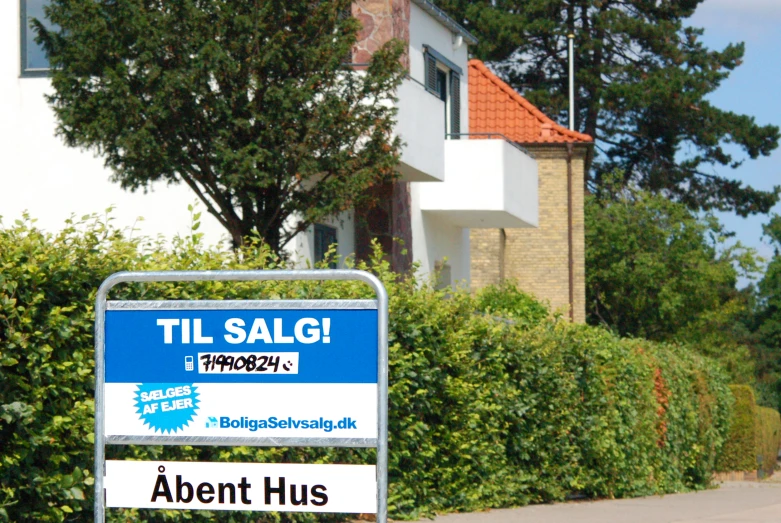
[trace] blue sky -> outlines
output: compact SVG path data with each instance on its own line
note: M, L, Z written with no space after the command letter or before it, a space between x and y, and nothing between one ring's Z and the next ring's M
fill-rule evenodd
M746 42L744 61L709 99L718 107L738 113L754 116L759 124L772 124L781 126L781 58L779 33L781 28L781 0L705 0L698 8L689 25L706 29L702 41L711 49L720 49L731 42ZM756 188L769 189L776 185L781 185L781 147L770 156L745 162L739 169L732 171L727 168L719 168L718 173L737 178ZM770 219L765 215L742 218L730 213L720 213L719 217L728 229L734 231L738 240L757 249L764 258L771 258L773 249L761 239L762 225ZM781 214L781 203L774 208L773 212Z

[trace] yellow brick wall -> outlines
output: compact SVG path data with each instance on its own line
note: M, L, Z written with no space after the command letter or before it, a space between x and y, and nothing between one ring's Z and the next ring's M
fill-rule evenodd
M472 229L470 233L470 275L472 289L478 289L493 284L499 284L504 278L504 249L506 242L504 230L500 229Z
M472 288L476 290L488 284L497 283L506 278L517 280L521 288L541 300L549 303L553 310L562 311L569 316L569 285L567 169L567 149L565 144L526 147L535 157L538 164L539 194L539 227L526 229L472 229L470 233L471 269ZM574 290L574 321L580 323L585 322L585 254L583 206L584 202L584 159L587 150L585 146L575 146L573 150L572 171Z

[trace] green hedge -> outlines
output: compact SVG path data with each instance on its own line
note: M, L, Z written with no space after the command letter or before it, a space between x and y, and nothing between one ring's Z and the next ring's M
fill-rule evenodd
M754 392L750 386L744 385L730 385L729 387L734 397L734 403L727 440L724 445L718 458L716 470L720 472L739 471L751 471L757 469L756 451L757 433L757 409Z
M757 410L758 439L757 448L757 455L762 457L761 469L767 474L772 474L776 466L779 450L781 447L781 416L778 411L770 408L760 406Z
M720 472L739 471L754 471L759 469L758 456L762 457L762 469L767 473L772 473L775 467L779 450L781 446L781 415L774 409L757 406L753 389L746 385L730 385L730 389L735 399L727 440L724 445L718 458L716 470Z
M478 298L461 291L440 292L412 277L397 281L378 251L370 267L385 283L390 295L390 512L393 519L416 518L436 512L474 510L561 499L572 493L615 497L706 487L726 431L731 399L724 374L714 363L680 347L620 339L602 330L546 317L541 308L513 288L490 289ZM93 303L98 285L107 275L120 270L276 268L278 263L262 248L251 246L237 254L203 249L194 237L164 245L143 239L129 240L101 222L72 224L56 236L45 235L24 221L0 231L0 519L15 521L90 521L92 501L93 359L92 347ZM202 298L304 298L369 297L371 290L359 283L264 283L135 284L115 289L113 299ZM108 457L215 461L372 462L373 452L350 449L273 449L190 447L111 447ZM109 512L113 521L255 521L258 514L129 510ZM308 514L264 515L264 519L307 521L317 518ZM514 310L512 321L497 317Z

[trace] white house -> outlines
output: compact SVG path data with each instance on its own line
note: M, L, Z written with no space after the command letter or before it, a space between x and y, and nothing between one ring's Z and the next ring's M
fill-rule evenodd
M369 59L372 51L392 37L408 42L407 64L410 75L399 88L397 133L405 143L399 168L400 181L377 188L382 202L377 208L347 212L301 234L287 247L299 265L320 258L324 249L335 240L339 254L365 256L371 239L376 237L390 254L393 267L403 271L415 260L425 273L441 270L444 283L469 282L470 228L536 227L538 218L537 161L500 135L469 136L469 101L468 48L477 40L428 0L356 0L351 13L364 24L353 57L357 69ZM45 0L10 0L0 3L0 139L1 166L0 213L6 225L27 210L45 230L57 230L68 216L103 211L112 205L117 225L138 229L138 234L171 236L189 234L191 219L187 207L197 199L185 186L154 185L148 194L126 192L110 181L110 172L91 153L67 148L55 134L55 119L43 96L51 89L46 72L47 62L26 24L28 17L41 17ZM204 212L201 230L211 244L227 236L213 217ZM392 238L402 238L403 248Z

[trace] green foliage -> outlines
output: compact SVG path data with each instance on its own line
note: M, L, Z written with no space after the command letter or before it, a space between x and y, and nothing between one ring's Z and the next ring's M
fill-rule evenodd
M124 262L135 257L135 248L104 227L95 227L82 235L71 229L53 240L19 221L12 229L0 229L0 436L2 460L0 464L0 489L7 499L0 501L6 519L12 521L59 521L88 507L93 481L89 450L92 446L94 367L92 345L93 303L97 276L125 268Z
M707 355L719 359L731 373L733 383L752 383L754 375L753 359L746 345L750 334L741 321L748 309L747 296L735 290L738 275L753 275L758 268L754 252L740 244L728 245L726 234L713 216L699 217L682 204L671 201L666 197L634 188L622 189L611 181L603 190L585 198L587 320L590 324L606 326L620 335L688 343Z
M768 224L763 227L765 238L769 240L774 247L774 256L767 265L764 276L755 289L756 304L753 315L747 322L755 337L754 351L757 362L758 380L757 386L761 404L781 410L781 248L781 216L773 215Z
M704 310L697 319L675 335L676 339L693 347L700 353L717 360L728 373L732 383L756 385L759 364L755 355L754 337L744 324L744 319L750 316L752 311L746 291L740 291L736 293L728 292L733 295L719 307L712 310Z
M390 513L394 519L413 519L439 512L476 510L563 499L570 493L613 497L667 492L706 487L727 428L729 397L725 376L713 362L679 346L621 339L601 329L555 320L511 285L488 291L477 300L464 291L439 291L410 277L399 280L377 250L369 267L384 281L390 295L390 491ZM92 334L96 288L105 277L118 270L279 268L279 262L265 247L250 243L237 251L223 252L203 248L196 235L165 245L143 239L128 240L111 227L91 220L71 224L55 236L44 234L25 221L0 231L0 510L0 520L53 522L91 520L92 491L93 371ZM323 298L367 298L372 292L363 284L349 282L195 283L127 284L112 290L112 299ZM351 449L211 447L108 446L110 459L349 463L374 461L373 451ZM257 514L199 511L155 511L109 510L111 521L256 521ZM341 515L267 514L268 521L343 520Z
M517 467L530 474L529 495L532 501L562 500L570 492L580 492L590 496L615 497L677 491L707 485L717 450L721 444L728 417L727 391L724 377L714 364L680 347L632 340L622 340L600 329L549 322L528 333L514 352L511 380L518 384L519 392L511 421L508 453Z
M743 385L731 385L730 389L735 399L728 436L717 462L717 471L723 472L736 471L752 471L760 469L767 473L773 473L781 445L781 416L777 410L756 405L754 392L750 387ZM761 456L761 464L757 461Z
M728 437L721 451L717 464L717 471L723 472L734 471L751 471L757 469L756 451L758 438L757 431L757 408L754 393L750 386L742 385L731 385L730 389L735 399Z
M781 449L781 416L778 411L770 408L760 406L757 409L757 431L758 435L757 450L757 455L762 457L761 469L768 474L772 474L775 469L779 452Z
M550 315L547 308L531 296L521 291L516 282L508 280L498 285L489 285L480 290L476 297L478 309L489 314L493 314L527 324L537 324Z
M481 39L475 51L478 58L492 62L503 78L547 114L556 115L562 123L566 119L568 85L567 34L574 34L576 50L577 128L595 138L598 150L588 181L600 187L602 175L620 167L625 182L635 182L644 188L671 196L694 209L733 210L741 215L768 212L778 198L778 189L764 191L745 186L739 181L713 173L713 166L736 167L745 159L768 155L778 146L779 128L774 125L758 125L753 117L716 108L708 99L742 62L745 49L743 44L730 44L720 51L710 50L700 41L704 30L690 27L688 20L703 0L653 2L645 0L439 0L439 4ZM730 145L738 146L743 154L733 156Z
M69 146L93 149L102 155L123 189L146 189L155 181L187 184L231 235L236 247L255 232L277 253L295 235L323 217L335 215L369 198L366 188L393 176L400 149L400 139L392 137L395 109L383 101L391 100L404 72L399 61L403 48L399 42L390 42L375 52L365 74L355 74L343 65L361 26L356 19L341 16L351 1L266 0L253 2L173 0L163 3L140 0L51 0L46 16L59 29L48 31L40 24L35 25L50 59L54 92L48 99L58 119L58 132Z

